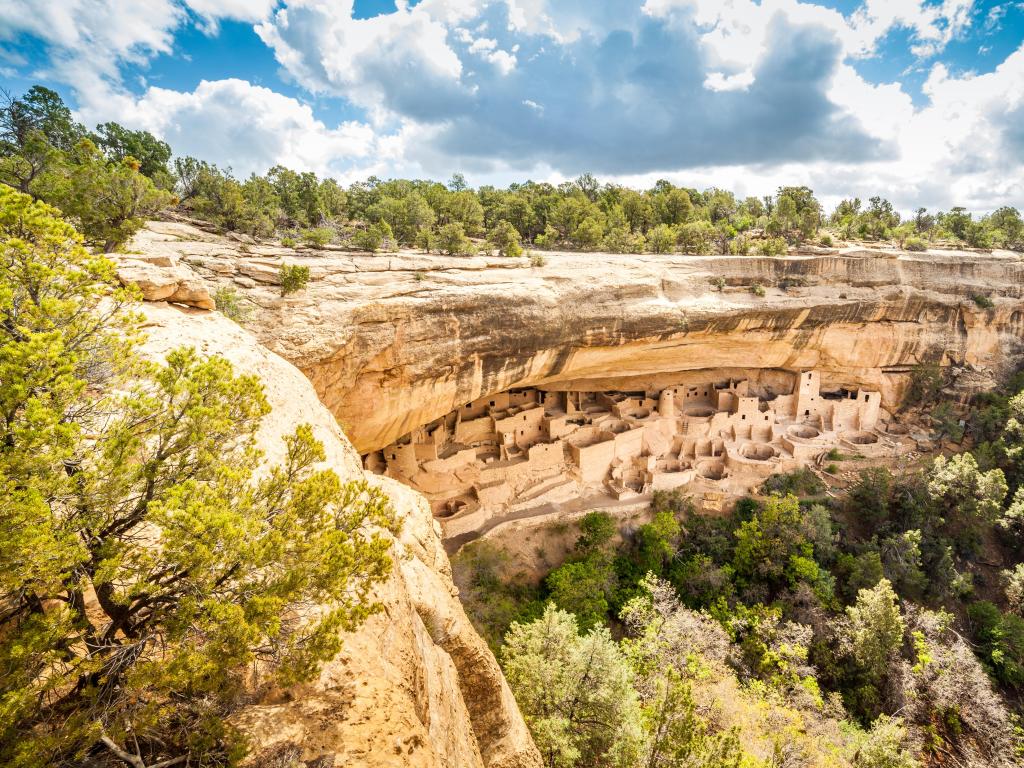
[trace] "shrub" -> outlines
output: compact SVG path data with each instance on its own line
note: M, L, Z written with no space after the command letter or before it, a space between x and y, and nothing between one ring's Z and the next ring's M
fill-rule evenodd
M765 296L766 292L764 286L759 282L754 282L750 287L750 292L754 295L760 297Z
M922 252L927 250L927 243L922 238L911 236L904 241L904 247L907 251L918 252Z
M730 255L738 255L745 256L749 254L751 247L750 240L745 236L740 235L730 240L728 250Z
M762 493L776 493L782 495L794 494L800 496L804 495L809 496L819 495L825 491L825 484L807 467L788 473L770 475L762 485Z
M672 226L664 224L660 224L648 231L647 244L648 249L653 253L669 253L674 250L676 241L676 232Z
M227 317L237 323L241 324L248 318L251 309L238 294L234 288L226 287L222 287L217 290L213 296L216 308L219 311Z
M281 239L281 243L283 247L294 248L297 243L294 237L290 236L285 236Z
M726 281L722 276L718 276L710 279L711 285L717 290L721 292L726 286Z
M426 275L423 271L418 271L413 274L413 279L417 282L421 282L426 279Z
M831 247L833 244L833 240L829 234L823 234L819 241L822 246L827 247Z
M530 263L532 267L541 267L546 264L546 260L544 256L540 254L535 253L531 253L529 259L530 257Z
M613 228L601 241L602 248L611 253L639 253L643 251L645 243L645 238L640 233L632 234L626 226Z
M552 225L548 224L543 233L537 235L534 240L535 245L541 248L554 248L558 243L560 239L560 234Z
M765 256L777 256L785 254L787 251L786 241L780 237L775 237L762 240L758 242L757 249L758 254Z
M297 265L282 264L279 271L281 283L281 295L286 296L305 288L309 281L310 271L307 266Z
M390 226L384 220L371 225L365 229L357 231L353 236L352 240L354 245L361 250L375 252L383 247L388 246L393 239L393 235Z
M322 248L332 241L334 234L332 229L324 227L306 229L302 231L301 235L303 242L311 247L318 249Z
M466 236L461 222L451 222L442 226L438 232L437 244L440 251L448 255L469 255L472 251L472 244Z
M972 301L980 308L985 309L990 309L994 307L994 303L988 296L981 294L973 294L971 297Z
M490 232L488 236L488 240L498 251L500 255L507 257L516 257L522 254L522 250L519 232L511 223L505 220L501 220L497 224Z

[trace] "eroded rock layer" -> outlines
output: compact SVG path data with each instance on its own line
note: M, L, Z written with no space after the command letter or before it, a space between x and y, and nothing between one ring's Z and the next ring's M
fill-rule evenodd
M820 371L824 388L851 387L881 392L883 408L893 409L902 396L911 366L926 360L965 367L985 382L1017 355L1024 332L1024 262L1017 254L938 251L917 254L852 248L779 258L666 255L545 254L544 266L531 266L529 260L492 257L454 258L407 253L370 255L240 245L181 224L154 224L133 246L151 256L164 255L189 266L210 288L231 287L257 308L248 322L264 343L302 369L361 454L384 447L414 429L482 396L518 387L539 386L573 390L657 390L678 380L681 371L754 368ZM277 267L283 261L309 265L312 279L306 290L281 299L277 285ZM973 297L989 297L993 306L984 309ZM766 289L763 297L751 292L756 284Z
M342 651L312 683L285 690L257 689L233 721L249 737L252 765L292 764L293 759L317 764L341 766L441 768L540 768L540 759L496 660L470 623L458 599L437 526L422 495L389 478L367 476L385 490L404 526L392 546L393 573L374 595L384 607L356 632L346 634ZM256 438L269 464L284 459L284 438L299 424L309 424L325 448L326 464L344 480L364 478L359 458L332 416L319 402L308 381L294 367L259 344L254 336L218 314L157 303L144 304L147 353L158 360L175 346L191 345L202 353L225 355L238 370L259 376L272 409Z

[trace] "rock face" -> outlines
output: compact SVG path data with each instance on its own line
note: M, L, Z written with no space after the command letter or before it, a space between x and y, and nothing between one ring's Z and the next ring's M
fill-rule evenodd
M405 526L393 545L393 574L377 593L385 609L346 637L342 654L324 667L317 681L294 689L260 694L235 717L235 723L250 737L252 765L277 765L271 758L282 754L319 764L379 767L413 766L427 768L540 768L540 759L495 658L469 622L457 598L437 526L422 496L388 478L368 477L386 491ZM222 354L240 370L259 374L273 410L261 428L259 443L270 463L283 458L282 437L307 422L326 448L327 462L344 480L364 477L358 456L330 413L320 403L308 380L292 365L266 349L254 336L220 315L161 303L145 304L147 353L158 358L176 346L189 345L206 354Z
M1024 331L1024 262L1018 254L945 251L910 253L856 247L781 258L665 255L545 254L546 265L531 268L529 260L491 257L454 258L407 253L365 255L242 246L179 224L153 224L133 246L149 255L180 259L211 285L231 285L257 308L248 324L264 343L303 370L360 453L381 448L412 429L485 395L525 386L578 390L662 388L679 372L709 370L747 375L754 369L819 370L824 388L861 388L881 392L883 408L893 409L902 397L912 365L932 360L990 376L1019 355ZM312 278L307 290L282 299L268 278L280 260L310 265ZM971 297L988 296L995 306L985 309ZM766 288L764 297L750 291L756 283Z

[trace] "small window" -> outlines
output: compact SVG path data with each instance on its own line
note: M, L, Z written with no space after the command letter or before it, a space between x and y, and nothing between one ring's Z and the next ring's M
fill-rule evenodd
M810 415L810 411L809 410L805 410L805 416L809 416Z
M490 401L490 406L493 407L497 404L496 403L495 401Z
M811 373L808 373L807 376L808 379L811 379L812 375Z
M869 395L867 394L864 395L864 400L865 402L869 402Z
M740 419L745 420L746 417L745 414L740 417L742 418Z

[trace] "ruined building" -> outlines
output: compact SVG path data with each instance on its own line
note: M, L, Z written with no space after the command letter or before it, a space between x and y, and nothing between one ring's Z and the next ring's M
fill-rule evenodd
M617 499L687 486L697 491L743 492L772 473L789 471L815 461L836 446L867 455L892 447L880 430L880 394L871 390L822 392L817 371L784 373L789 393L762 392L762 398L752 393L748 380L682 384L655 392L598 392L513 390L474 400L365 458L367 468L393 476L423 492L430 499L436 515L451 520L477 512L487 513L599 493Z

